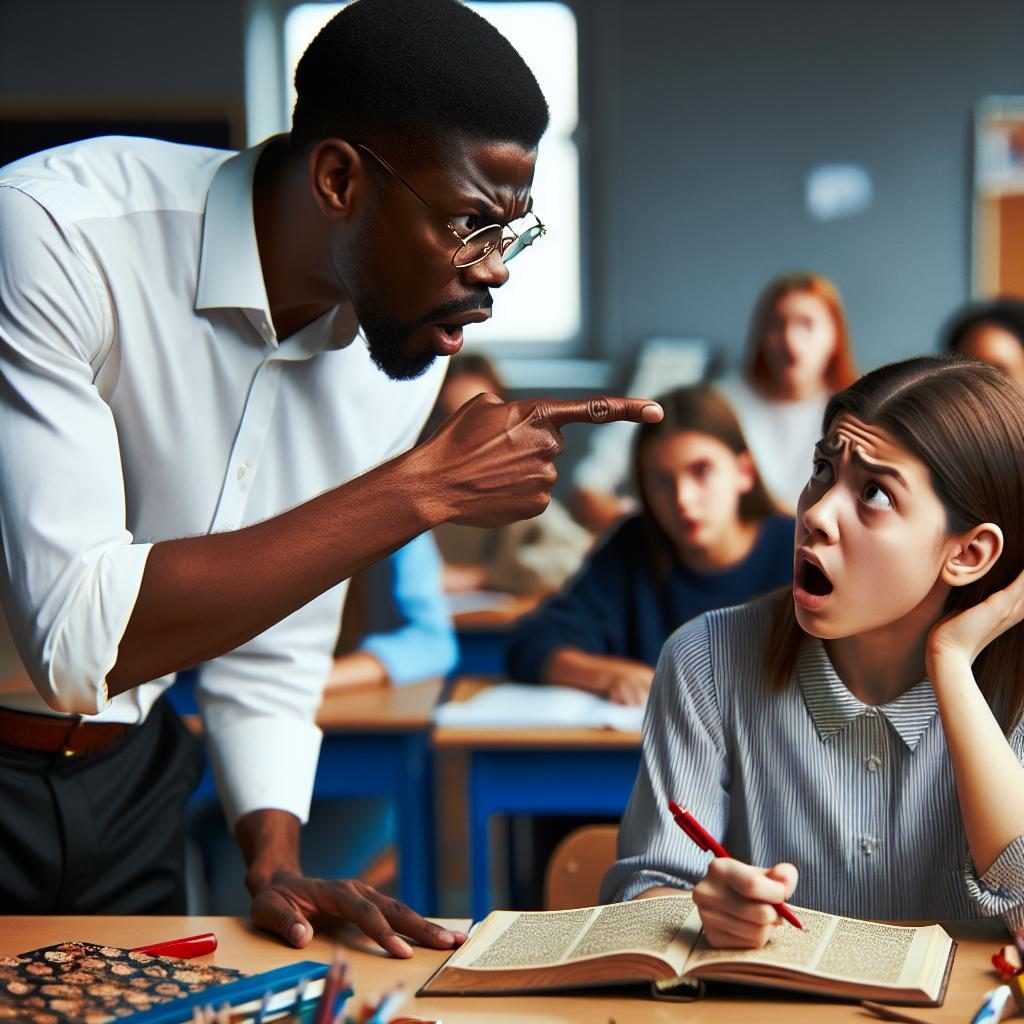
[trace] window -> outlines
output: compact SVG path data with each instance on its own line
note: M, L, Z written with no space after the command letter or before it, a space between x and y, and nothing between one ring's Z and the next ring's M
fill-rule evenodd
M552 122L541 143L533 193L538 214L548 227L550 233L512 265L510 279L495 295L495 316L491 321L467 329L467 347L522 341L524 355L561 349L576 341L581 331L579 161L574 136L578 119L577 37L575 15L565 4L540 0L533 2L469 2L471 8L494 24L514 45L534 73L548 101ZM294 68L311 38L344 4L311 2L293 5L277 25L276 41L269 7L254 3L248 27L247 59L250 69L261 68L262 75L249 74L247 85L251 142L287 127L295 97L293 85ZM267 68L282 62L268 58L272 48L284 56L278 96L274 96L256 80L266 81Z

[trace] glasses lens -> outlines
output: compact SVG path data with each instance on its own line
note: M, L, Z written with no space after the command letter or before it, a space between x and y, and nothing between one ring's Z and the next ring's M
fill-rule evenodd
M545 232L541 224L535 224L518 236L512 239L502 253L502 261L507 263L529 246Z
M491 225L472 233L465 239L462 245L456 252L453 258L453 264L457 269L473 265L487 258L494 249L499 247L502 239L502 227L498 225Z

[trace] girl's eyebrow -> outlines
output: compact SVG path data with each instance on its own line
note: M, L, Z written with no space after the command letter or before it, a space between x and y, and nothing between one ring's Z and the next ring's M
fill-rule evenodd
M897 468L885 464L872 462L865 457L858 445L852 445L850 455L851 461L860 468L870 473L892 477L904 488L909 490L906 480ZM815 444L815 451L827 457L834 457L840 454L845 446L845 442L833 441L823 438Z
M904 488L909 490L907 483L900 472L895 467L869 461L864 456L857 446L851 448L851 460L861 468L873 474L891 476Z

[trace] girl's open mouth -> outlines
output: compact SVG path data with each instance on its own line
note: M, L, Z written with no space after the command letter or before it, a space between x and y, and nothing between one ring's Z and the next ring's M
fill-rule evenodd
M797 576L798 585L810 594L815 596L824 597L831 593L833 589L833 585L823 571L816 565L805 559L801 559L798 567Z
M826 601L833 590L833 584L821 568L804 557L799 557L795 568L793 590L793 596L796 604L809 611L818 610Z

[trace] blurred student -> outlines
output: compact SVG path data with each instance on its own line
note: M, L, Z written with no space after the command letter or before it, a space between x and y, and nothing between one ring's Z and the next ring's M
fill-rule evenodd
M457 642L442 587L442 562L431 534L425 532L352 579L346 603L339 646L327 683L328 692L351 687L378 685L400 686L425 679L445 676L454 668L458 655Z
M816 439L829 395L851 383L857 376L846 317L837 287L824 277L808 273L789 273L771 280L757 300L751 322L743 371L725 377L715 385L727 397L739 419L769 496L782 510L792 513L808 475L808 454ZM629 462L624 450L635 433L632 425L619 425L592 443L593 452L576 466L571 507L576 518L594 531L602 531L635 509L635 499L626 492L625 466Z
M658 425L644 426L636 435L632 467L643 511L621 523L591 556L573 582L520 623L512 635L507 650L508 670L514 679L591 690L623 705L645 702L663 642L680 624L710 609L736 604L785 584L792 578L793 519L778 512L767 494L738 423L727 402L707 385L680 388L661 398L665 416ZM805 460L805 477L810 471L810 458Z
M725 378L717 385L738 416L768 493L780 507L792 513L809 476L809 453L818 437L826 403L832 394L850 384L857 377L847 322L839 291L828 279L812 273L791 273L777 277L766 286L756 302L751 321L745 366L742 373Z
M999 368L1024 387L1024 300L1010 298L971 303L955 313L943 330L942 349L986 362Z
M481 529L448 522L435 529L434 535L445 563L443 578L445 591L495 590L514 594L541 594L557 590L578 567L592 544L593 537L574 520L559 502L552 500L544 512L534 518L491 529ZM504 398L506 388L494 364L485 355L470 353L452 358L446 378L439 394L433 419L444 420L480 393L491 393Z

